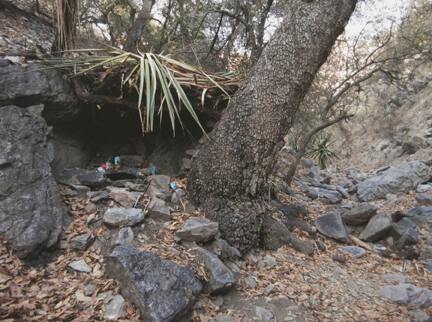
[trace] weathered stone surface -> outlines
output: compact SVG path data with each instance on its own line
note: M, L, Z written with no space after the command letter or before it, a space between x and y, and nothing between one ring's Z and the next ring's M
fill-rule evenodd
M190 217L185 223L183 227L176 232L176 236L184 240L189 241L204 242L212 240L218 232L219 227L218 223L203 219L199 217Z
M403 283L405 284L393 285L389 285L381 287L380 291L382 295L391 301L399 304L403 304L412 307L419 308L428 307L432 305L432 292L425 288L420 288L413 285Z
M291 234L290 238L289 243L291 247L300 252L306 255L311 256L313 255L315 248L312 242L298 238Z
M71 130L55 127L49 138L49 142L53 148L54 159L51 163L52 172L56 175L59 172L67 168L85 168L89 163L94 153L88 144L88 140L85 136L84 131L74 131L73 134Z
M134 234L131 228L129 227L125 227L127 228L121 228L118 233L117 236L116 240L114 241L114 245L126 245L132 243L132 242L134 238Z
M140 197L141 193L139 192L129 191L125 188L109 187L107 187L109 197L118 203L123 207L128 208L132 208Z
M418 185L416 191L419 193L423 193L427 192L432 191L432 184L430 183L428 184L422 184Z
M375 215L378 208L374 205L364 203L361 204L347 211L342 214L342 218L345 224L350 225L361 225L366 223Z
M81 260L74 261L69 264L68 266L74 270L80 272L91 273L92 271L91 267L83 260L85 259L81 259Z
M202 286L189 269L168 260L163 260L153 253L143 252L130 246L118 246L114 250L106 259L106 273L112 278L117 279L120 283L120 288L122 295L134 303L140 309L141 317L144 321L176 321L191 308L197 295L201 292Z
M264 217L262 234L264 247L269 250L276 250L282 246L289 244L290 240L290 236L291 234L288 228L282 223L268 215Z
M407 278L403 275L399 274L385 274L383 277L385 281L393 282L394 281L401 283L405 283L407 282Z
M89 170L77 168L71 168L69 169L65 169L61 171L56 174L56 180L60 183L68 185L85 185L91 187L100 187L106 185L107 181L104 174L100 173L95 170Z
M59 71L48 69L43 64L35 63L27 66L15 65L8 65L0 68L0 105L7 105L30 106L36 102L40 104L44 104L44 117L49 124L64 122L76 116L79 111L78 105L78 101L74 94L71 84L64 79Z
M351 254L354 258L360 258L364 256L365 256L366 252L364 248L355 246L343 246L337 248L343 252Z
M169 192L170 182L170 177L165 175L153 175L151 178L151 183L150 185L156 188L163 193Z
M421 183L429 180L432 175L432 169L421 161L412 161L389 169L385 172L379 175L373 176L360 183L358 186L358 195L361 201L367 201L385 198L386 194L391 193L409 192L409 191L414 189Z
M126 315L126 304L124 298L120 295L115 295L111 300L106 306L104 314L104 318L111 321L112 320L116 321L120 318L124 318Z
M235 322L234 318L231 316L227 314L221 314L223 313L219 314L215 317L215 321L218 322Z
M390 232L392 226L392 222L391 217L386 215L387 214L380 213L371 218L368 224L365 228L361 233L359 237L361 240L368 241L372 242L380 240L386 237Z
M273 313L270 311L262 307L258 306L256 306L256 313L255 311L257 318L258 316L259 321L272 321L274 317Z
M67 222L67 215L56 183L51 173L50 163L52 159L47 147L47 141L48 127L41 115L42 106L33 106L26 109L15 106L1 106L0 112L0 236L5 238L17 252L18 256L36 255L41 248L53 246L57 241L61 231L63 223ZM6 95L1 89L1 94Z
M149 216L152 218L164 221L170 221L171 219L170 209L169 207L164 200L154 197L149 204L148 208L149 210Z
M70 246L75 249L82 250L88 249L87 248L91 241L91 233L88 232L74 237L73 237L70 242Z
M408 312L408 313L413 322L424 322L431 321L431 319L432 317L420 310L412 310Z
M432 194L428 193L420 193L415 196L417 197L415 197L419 205L430 206L432 206Z
M143 211L141 209L133 208L126 209L124 208L109 208L105 213L103 219L104 223L108 224L112 226L121 227L132 226L143 221L144 217Z
M225 266L223 262L214 254L199 246L197 249L199 256L204 263L206 269L209 273L209 279L205 287L206 291L207 291L211 294L219 294L224 293L228 291L236 285L237 281L229 268Z
M206 249L210 250L210 251L218 256L223 259L237 259L241 257L241 253L236 248L231 246L227 241L217 238L219 239L214 240Z
M411 218L416 224L420 225L425 224L429 224L432 229L432 206L430 207L418 207L410 209L407 213L407 216L411 217Z
M315 225L319 232L326 236L345 242L349 242L349 237L346 230L341 218L340 214L336 213L328 213L328 214L318 217L316 221L315 220Z
M336 191L324 189L322 188L311 188L307 193L308 196L312 199L317 199L323 203L328 204L334 204L338 203L342 201L342 197L340 193Z

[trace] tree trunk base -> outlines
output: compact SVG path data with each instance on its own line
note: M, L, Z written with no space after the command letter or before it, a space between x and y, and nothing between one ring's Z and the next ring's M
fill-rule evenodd
M222 237L239 250L243 254L253 248L258 248L261 243L261 238L263 221L265 214L265 209L263 206L263 201L258 200L241 200L237 201L218 198L210 198L201 205L208 219L218 222Z

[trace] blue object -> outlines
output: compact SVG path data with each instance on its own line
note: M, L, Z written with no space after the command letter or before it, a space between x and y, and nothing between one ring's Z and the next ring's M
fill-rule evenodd
M175 182L174 181L170 183L171 188L175 190L177 187Z
M153 166L151 169L152 176L153 175L155 175L156 167Z
M120 163L120 157L119 156L115 156L114 159L114 163L115 165L119 165Z

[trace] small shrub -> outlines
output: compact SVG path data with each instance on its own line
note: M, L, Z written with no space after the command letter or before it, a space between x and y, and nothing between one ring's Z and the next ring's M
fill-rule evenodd
M334 148L335 141L331 139L332 135L331 133L323 133L316 139L311 148L306 154L307 157L315 159L318 163L320 165L321 169L325 169L327 166L329 161L335 158L339 158L338 154Z

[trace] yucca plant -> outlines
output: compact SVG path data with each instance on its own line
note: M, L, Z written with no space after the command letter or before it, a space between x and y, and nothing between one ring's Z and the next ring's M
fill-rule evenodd
M161 119L165 108L169 117L174 135L175 133L176 118L183 128L183 123L179 113L181 106L184 106L202 131L205 132L192 105L184 91L183 87L194 87L202 91L201 102L204 106L206 93L211 88L218 88L225 97L229 99L229 94L223 87L234 85L238 87L244 76L236 72L220 73L208 73L197 67L171 57L152 53L142 53L138 54L127 52L117 48L110 47L106 49L85 49L65 51L63 57L52 57L45 60L47 64L55 68L67 69L75 76L91 73L117 73L121 74L121 87L126 85L136 89L138 96L137 106L142 126L142 132L147 133L154 130L154 117L157 112ZM162 96L157 100L157 93Z
M311 148L305 155L306 157L315 159L323 170L326 168L330 160L335 158L339 158L338 154L333 148L335 141L331 139L332 136L330 132L325 134L321 134L315 141Z

